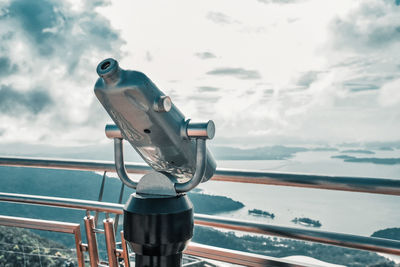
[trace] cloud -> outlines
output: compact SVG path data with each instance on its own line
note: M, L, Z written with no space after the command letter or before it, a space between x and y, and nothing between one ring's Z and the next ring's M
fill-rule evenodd
M316 81L320 72L314 71L307 71L309 72L302 73L298 79L297 81L297 85L301 86L308 87L315 81Z
M400 79L399 79L388 82L381 87L381 88L378 100L379 100L380 104L385 107L392 106L400 105Z
M223 96L218 96L202 95L198 95L189 97L188 96L188 100L194 99L195 100L202 101L200 102L214 103L218 102L218 100Z
M195 53L195 57L196 56L201 59L207 59L216 58L216 57L213 53L209 52L198 52L200 53Z
M266 4L292 4L297 3L305 0L257 0L258 2Z
M220 91L220 88L208 86L202 86L198 87L198 90L201 92L215 92Z
M37 2L26 0L15 0L0 2L0 106L2 123L7 126L7 131L3 135L0 142L17 142L21 140L28 142L60 142L66 145L84 141L98 142L103 136L100 130L96 136L95 129L102 128L103 124L107 119L107 115L95 98L93 91L93 86L97 77L95 70L98 62L109 56L119 58L124 42L121 38L119 32L112 28L109 20L99 13L98 9L106 4L106 1L84 2L79 3L78 7L67 1L53 1L45 0ZM29 129L29 137L22 132L20 128Z
M153 58L150 52L148 50L146 53L146 59L149 63L150 62L154 59Z
M241 23L224 14L219 12L209 12L207 15L207 19L208 19L217 24L221 24L222 25L226 24Z
M232 76L239 79L248 80L257 79L261 79L261 76L259 72L255 70L248 70L241 68L231 68L228 67L224 68L217 68L213 70L206 73L206 74L210 75L221 76Z
M16 73L18 70L18 66L14 64L12 64L10 59L9 58L5 56L1 56L0 59L0 77L5 76L7 76Z
M352 92L356 92L369 91L378 90L379 88L379 86L372 84L363 83L359 83L345 82L343 85L348 88Z
M367 1L362 1L358 7L350 12L345 16L338 16L331 22L330 27L333 37L333 44L336 49L360 49L364 50L381 49L400 42L400 8L397 7L395 1L379 1L369 0Z
M50 96L45 90L41 89L35 89L35 90L23 93L24 92L19 92L10 87L6 86L0 86L0 112L4 113L14 117L18 117L27 113L34 115L36 115L42 112L53 104L53 101Z
M32 44L31 48L37 51L40 56L54 59L55 57L61 59L68 64L69 70L74 70L76 65L85 53L89 53L94 50L109 50L113 49L113 43L119 40L118 32L111 29L110 23L103 17L94 11L95 6L101 5L101 1L95 2L91 4L87 4L81 12L72 11L70 6L66 3L55 1L41 1L38 3L26 0L11 1L8 6L3 6L5 13L0 19L0 23L10 23L19 25L18 34L23 34Z

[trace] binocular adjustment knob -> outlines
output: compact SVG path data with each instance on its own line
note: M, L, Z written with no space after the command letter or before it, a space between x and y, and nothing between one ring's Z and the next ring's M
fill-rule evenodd
M213 139L215 135L215 126L214 121L210 120L207 122L193 122L189 121L188 125L187 123L186 133L189 138L198 138L209 139Z

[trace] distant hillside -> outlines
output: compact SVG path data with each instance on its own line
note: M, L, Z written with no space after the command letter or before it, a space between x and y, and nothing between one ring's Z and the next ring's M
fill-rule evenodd
M196 226L195 228L193 241L199 243L230 249L265 255L275 257L284 257L296 255L302 255L318 259L319 260L331 263L340 264L351 267L365 267L369 266L392 267L398 266L393 262L375 253L366 251L344 248L294 240L273 237L250 235L237 235L233 232L224 232L209 228Z
M397 240L399 240L400 242L400 228L389 228L381 230L375 232L370 236L375 237L390 239Z
M217 146L212 148L213 153L217 159L226 160L282 160L287 159L293 157L295 153L309 151L309 149L301 147L272 146L247 149L243 149L230 147L225 147Z
M42 237L27 230L18 228L0 226L0 266L10 267L17 266L41 267L42 266L51 267L68 266L75 261L75 265L70 266L76 266L76 252L58 243Z
M102 176L92 172L60 170L14 167L0 167L0 192L28 194L82 199L89 200L97 200L101 184ZM80 222L83 230L83 218L85 215L85 211L32 205L25 205L0 202L0 214L12 216L22 216L50 220L60 220L68 222ZM215 196L204 194L198 190L188 194L194 206L195 213L216 214L221 212L237 210L245 206L241 203L224 196ZM103 201L108 202L117 202L121 186L120 180L116 178L107 178L103 197ZM65 235L58 237L58 241L68 245L72 244L72 239ZM122 204L126 202L130 194L134 192L132 189L126 187ZM50 232L42 232L41 235L48 238L52 238L54 234Z
M375 152L369 150L357 149L351 149L347 150L344 150L340 152L343 153L348 153L363 154L375 154Z
M383 165L391 165L400 164L400 158L377 158L373 157L369 158L363 158L345 155L338 155L336 156L331 156L331 158L335 158L342 159L346 162L366 163L380 164Z

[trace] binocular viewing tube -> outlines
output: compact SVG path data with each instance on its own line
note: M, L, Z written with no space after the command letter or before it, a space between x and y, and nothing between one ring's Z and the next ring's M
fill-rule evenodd
M193 235L194 220L193 215L193 206L186 193L197 186L201 182L206 182L214 175L216 168L216 163L212 155L206 146L206 140L214 138L215 132L215 126L213 121L201 122L193 122L185 117L174 104L171 99L158 89L156 85L144 74L140 72L121 69L117 61L110 58L102 61L97 67L97 72L99 76L94 89L96 96L115 124L106 125L106 136L114 140L114 152L116 172L123 183L137 191L130 196L124 207L124 237L130 248L135 254L135 266L139 267L146 266L173 267L182 265L182 252L186 247ZM154 171L145 175L137 182L129 177L125 168L123 153L123 140L127 140L143 159Z

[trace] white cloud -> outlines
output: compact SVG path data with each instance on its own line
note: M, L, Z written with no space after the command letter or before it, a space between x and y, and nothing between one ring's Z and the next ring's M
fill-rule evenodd
M23 17L24 12L0 18L0 36L9 38L0 42L0 57L5 54L11 61L8 65L8 74L1 80L0 84L10 86L18 92L28 92L38 87L46 89L55 104L46 114L22 118L4 131L1 142L24 140L50 142L61 140L66 144L76 142L104 142L103 125L109 118L94 96L92 88L96 79L95 66L102 59L110 56L118 59L122 68L140 70L150 77L159 88L168 94L185 115L194 119L215 119L217 127L216 143L243 137L256 144L278 141L282 143L294 140L336 142L360 140L392 140L400 125L389 122L399 115L398 70L400 38L396 33L400 26L400 8L388 0L349 1L345 0L330 1L310 0L279 4L274 1L211 1L189 2L181 0L164 1L140 1L116 0L105 4L71 0L64 3L42 1L47 20L34 15ZM38 26L30 29L26 21L30 17ZM2 115L1 120L12 124L13 117ZM23 128L33 133L28 137L18 131ZM18 72L12 73L12 64L17 66ZM5 2L2 10L9 10ZM30 2L14 1L20 4Z
M384 107L391 106L400 106L400 79L398 79L387 83L382 86L380 92L379 96L379 100L380 104Z

